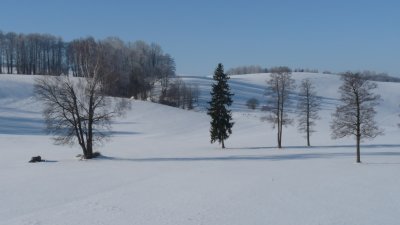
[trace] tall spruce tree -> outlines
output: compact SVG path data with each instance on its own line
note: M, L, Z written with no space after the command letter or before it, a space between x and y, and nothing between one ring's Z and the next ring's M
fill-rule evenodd
M223 64L219 63L214 73L213 78L215 82L212 86L211 96L211 100L209 103L208 114L211 118L211 126L210 130L211 140L211 144L217 141L222 144L222 148L225 148L224 140L226 140L232 132L232 128L234 124L232 121L232 113L228 108L233 102L231 97L234 95L230 92L230 88L228 84L229 77L224 71Z

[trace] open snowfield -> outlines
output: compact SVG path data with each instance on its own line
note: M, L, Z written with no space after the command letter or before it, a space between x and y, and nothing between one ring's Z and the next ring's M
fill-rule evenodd
M184 77L185 81L198 84L201 90L200 105L195 112L178 109L143 101L132 101L132 107L125 116L113 123L113 139L98 149L106 157L81 162L74 157L81 152L78 146L55 146L43 130L42 107L32 96L34 76L20 76L0 75L0 225L118 225L122 224L147 225L377 225L400 225L400 148L399 107L400 83L378 83L377 93L381 94L383 100L378 108L377 121L385 131L385 135L364 143L361 152L362 164L355 164L354 139L331 140L329 126L331 114L338 103L340 79L334 75L293 73L298 85L301 79L308 77L316 84L318 93L323 99L323 108L316 132L311 138L312 148L305 148L306 140L294 126L286 127L283 134L283 150L276 149L276 134L271 125L259 120L265 114L259 110L253 111L246 109L245 101L254 96L263 102L267 74L232 76L231 87L235 94L233 107L235 124L232 135L226 143L228 149L222 151L218 145L209 143L209 119L204 110L212 79L204 77ZM48 162L33 164L27 163L30 157L40 155Z

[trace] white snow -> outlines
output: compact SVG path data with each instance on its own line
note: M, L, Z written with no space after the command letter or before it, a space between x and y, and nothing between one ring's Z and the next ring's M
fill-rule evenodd
M178 109L147 102L133 101L131 110L123 117L113 123L113 139L99 149L105 157L93 160L79 161L74 156L81 153L79 147L55 146L43 130L42 106L32 96L34 76L0 75L0 225L80 225L123 224L154 225L263 225L267 224L282 225L300 224L315 225L374 225L378 224L397 225L400 219L400 153L398 105L400 83L378 83L378 92L384 100L378 108L378 120L386 135L364 142L361 151L362 164L355 164L354 139L331 140L330 136L329 123L338 98L339 77L334 75L296 73L292 75L297 82L306 77L311 78L316 84L318 93L323 99L323 108L316 132L311 138L312 148L306 148L304 136L298 133L295 126L285 127L283 135L284 150L276 150L276 135L270 124L259 121L264 114L259 110L254 111L246 109L245 101L254 96L262 102L268 74L260 74L233 76L230 80L235 102L233 106L235 124L232 135L226 142L228 149L222 151L218 145L209 143L209 117L204 113L212 79L204 77L184 77L184 81L198 84L201 89L200 105L196 112ZM33 164L27 163L31 156L40 155L48 162Z

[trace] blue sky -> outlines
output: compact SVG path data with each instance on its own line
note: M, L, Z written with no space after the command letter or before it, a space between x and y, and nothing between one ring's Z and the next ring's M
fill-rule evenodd
M164 50L175 58L178 73L192 75L207 75L212 73L217 63L221 62L227 68L245 65L259 65L266 67L285 65L295 68L305 67L338 72L346 70L374 70L400 76L400 1L372 1L312 0L236 1L208 0L196 1L180 0L158 1L99 0L95 1L79 0L1 0L0 30L27 33L33 32L54 34L68 40L81 37L92 36L96 38L103 38L109 36L116 36L126 41L142 40L160 44Z

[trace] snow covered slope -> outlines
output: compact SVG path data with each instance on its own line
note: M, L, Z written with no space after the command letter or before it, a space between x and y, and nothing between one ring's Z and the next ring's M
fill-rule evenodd
M400 195L397 190L400 185L400 147L398 121L398 102L400 83L380 83L377 91L384 100L379 107L377 120L385 130L385 136L363 143L362 154L363 164L355 164L353 139L331 140L329 128L330 116L338 100L339 77L332 75L296 73L292 76L298 81L307 77L315 82L319 94L323 99L323 108L317 130L310 140L315 147L304 148L305 140L297 131L295 125L284 129L283 140L284 150L276 150L276 134L269 124L259 121L265 113L246 109L245 100L255 96L262 104L267 74L232 76L231 81L232 90L235 94L233 107L235 124L231 138L226 142L228 149L220 150L217 144L211 145L208 137L209 119L204 111L212 80L204 77L185 77L185 81L199 84L202 92L200 106L197 112L181 110L148 102L134 101L131 109L126 116L114 122L114 137L111 141L98 149L106 156L102 159L79 161L73 157L80 152L79 147L55 146L43 131L44 124L41 115L41 105L32 98L33 76L16 76L0 75L0 224L53 225L123 224L154 225L185 225L200 224L215 225L272 224L276 225L305 224L311 225L324 224L330 225L343 224L361 225L398 224L400 212ZM49 162L28 165L29 157L39 154Z

